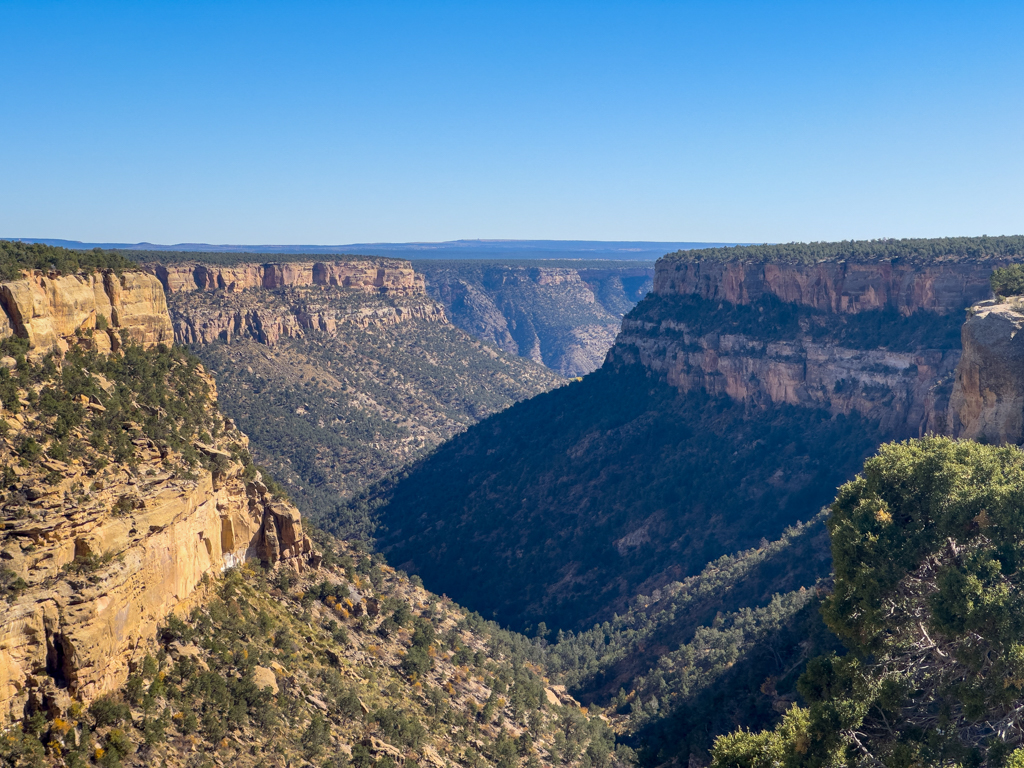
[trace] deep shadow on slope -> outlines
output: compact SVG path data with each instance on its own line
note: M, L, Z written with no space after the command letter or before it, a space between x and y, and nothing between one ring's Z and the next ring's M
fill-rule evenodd
M687 684L688 692L664 682L679 666L693 663L679 656L678 649L693 642L698 628L717 626L728 614L769 605L775 596L805 589L812 589L831 574L831 559L823 512L807 523L787 529L779 540L710 562L698 575L632 599L628 611L580 633L561 633L556 644L548 646L549 665L582 703L608 705L620 690L633 691L645 702L654 694L665 704L678 698L691 698L696 686Z
M709 758L708 753L717 736L742 728L754 730L773 726L794 702L806 705L795 689L797 681L806 668L808 659L831 652L845 652L841 642L825 625L820 614L820 600L816 598L768 632L762 635L716 681L676 707L656 712L640 721L626 740L638 753L640 766L658 766L674 760L681 765L691 764L688 758L694 756L700 765L705 765Z
M607 365L584 380L536 397L484 421L444 445L399 482L381 513L380 543L393 564L420 574L431 588L509 626L522 629L541 621L554 628L582 628L622 610L632 596L697 573L718 556L756 545L762 537L776 538L789 523L812 517L882 439L876 428L857 416L831 418L825 411L785 406L758 410L700 393L682 395L638 366L617 368Z

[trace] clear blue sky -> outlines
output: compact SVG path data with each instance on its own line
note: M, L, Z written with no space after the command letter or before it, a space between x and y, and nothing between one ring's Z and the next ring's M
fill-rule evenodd
M0 2L0 235L128 242L309 243L505 238L761 241L1024 233L1024 3L654 2L507 3L367 2Z

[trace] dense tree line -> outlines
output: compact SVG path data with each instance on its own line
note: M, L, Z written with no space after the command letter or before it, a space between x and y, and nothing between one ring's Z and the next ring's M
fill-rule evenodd
M1012 264L1005 267L997 268L993 271L990 280L993 291L998 297L1017 296L1024 294L1024 265L1018 264Z
M211 252L160 250L125 250L121 251L126 257L142 263L150 263L167 265L196 262L213 266L228 267L251 264L346 261L361 260L371 260L388 257L371 256L342 253L270 253L248 252Z
M73 250L49 245L5 240L0 240L0 280L15 280L20 278L24 270L58 271L64 273L90 273L97 270L111 269L118 272L137 267L136 263L121 252L96 248L91 250Z
M683 261L733 261L763 263L777 262L811 264L823 261L881 262L898 260L913 263L947 262L1021 259L1024 255L1024 236L983 236L921 239L885 239L854 241L771 244L685 250L666 255L665 259Z

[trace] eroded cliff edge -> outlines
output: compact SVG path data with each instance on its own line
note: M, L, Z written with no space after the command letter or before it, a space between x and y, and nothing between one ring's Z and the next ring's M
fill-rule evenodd
M189 263L167 265L155 264L145 267L159 279L168 293L174 340L183 344L203 344L249 338L272 347L283 339L301 339L312 334L337 335L339 325L352 325L359 328L385 327L415 319L444 323L448 321L442 306L426 297L423 276L415 273L409 262L392 259L355 259L329 262L247 263L225 266Z
M37 271L26 272L23 279L0 283L0 339L15 336L27 339L32 354L43 354L55 348L63 352L73 345L86 345L103 352L120 349L125 338L146 346L172 342L173 335L163 288L155 277L138 271L117 273L111 270L96 271L90 274L64 275L58 272Z
M301 569L315 565L317 558L294 507L271 496L248 456L246 436L218 411L215 381L182 349L168 347L172 329L160 283L150 275L128 272L70 276L32 274L1 285L10 324L0 365L0 460L3 471L0 541L0 607L0 721L22 716L29 709L63 710L73 698L88 701L125 683L129 670L154 639L156 627L171 611L181 610L207 577L249 559Z
M1012 297L981 302L971 307L962 330L963 355L958 366L949 408L949 433L954 436L996 444L1009 443L1020 445L1024 442L1024 336L1019 333L1024 324L1024 298Z
M611 362L639 362L684 392L702 389L757 406L784 404L824 408L835 414L857 413L879 423L893 438L948 431L947 412L954 371L960 358L960 327L966 307L990 295L991 261L926 264L888 262L757 263L664 259L657 263L653 294L624 319L622 332L609 354Z

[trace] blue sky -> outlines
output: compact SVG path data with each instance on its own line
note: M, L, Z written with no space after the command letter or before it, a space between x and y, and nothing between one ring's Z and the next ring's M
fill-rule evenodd
M0 235L131 242L316 243L502 238L764 241L1024 233L1024 3L657 3L215 2L0 2Z

